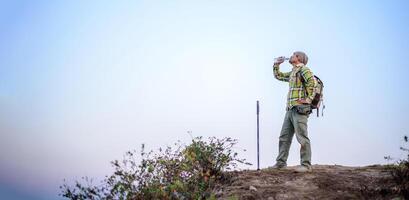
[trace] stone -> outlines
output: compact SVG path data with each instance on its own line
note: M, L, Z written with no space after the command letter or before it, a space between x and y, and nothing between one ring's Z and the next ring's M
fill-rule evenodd
M250 191L254 191L257 192L257 188L253 187L255 186L250 186L249 189Z

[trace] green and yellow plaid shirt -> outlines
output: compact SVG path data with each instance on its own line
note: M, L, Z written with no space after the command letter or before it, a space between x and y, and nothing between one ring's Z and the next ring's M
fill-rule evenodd
M309 103L311 103L315 94L315 88L317 84L312 72L308 67L301 63L293 67L292 71L284 73L279 71L279 65L275 64L273 67L273 73L276 79L281 80L279 81L289 82L289 91L287 97L287 109L291 109L294 105L301 105L296 101L300 99L305 99ZM305 81L303 85L300 74ZM298 71L300 75L297 76Z

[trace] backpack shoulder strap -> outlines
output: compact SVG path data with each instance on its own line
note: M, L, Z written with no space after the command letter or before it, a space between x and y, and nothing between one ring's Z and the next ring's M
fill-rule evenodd
M301 73L302 73L302 71L303 67L306 67L304 66L302 66L297 73L298 74L295 76L299 76L301 81L304 86L305 82L305 81Z

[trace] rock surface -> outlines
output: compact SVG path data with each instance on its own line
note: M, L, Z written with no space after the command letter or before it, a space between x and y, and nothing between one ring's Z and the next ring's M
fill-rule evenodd
M219 191L224 191L217 195L217 199L266 199L270 200L293 199L392 199L398 196L393 192L395 187L390 174L386 167L377 165L362 167L349 167L337 165L313 165L313 172L301 173L296 173L293 166L285 169L261 169L260 171L250 170L227 172L231 179L227 182L222 184L217 187Z

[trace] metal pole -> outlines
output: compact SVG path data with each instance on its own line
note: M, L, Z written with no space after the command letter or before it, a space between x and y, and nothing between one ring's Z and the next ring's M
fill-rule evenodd
M259 163L259 102L257 99L257 170L260 170Z

